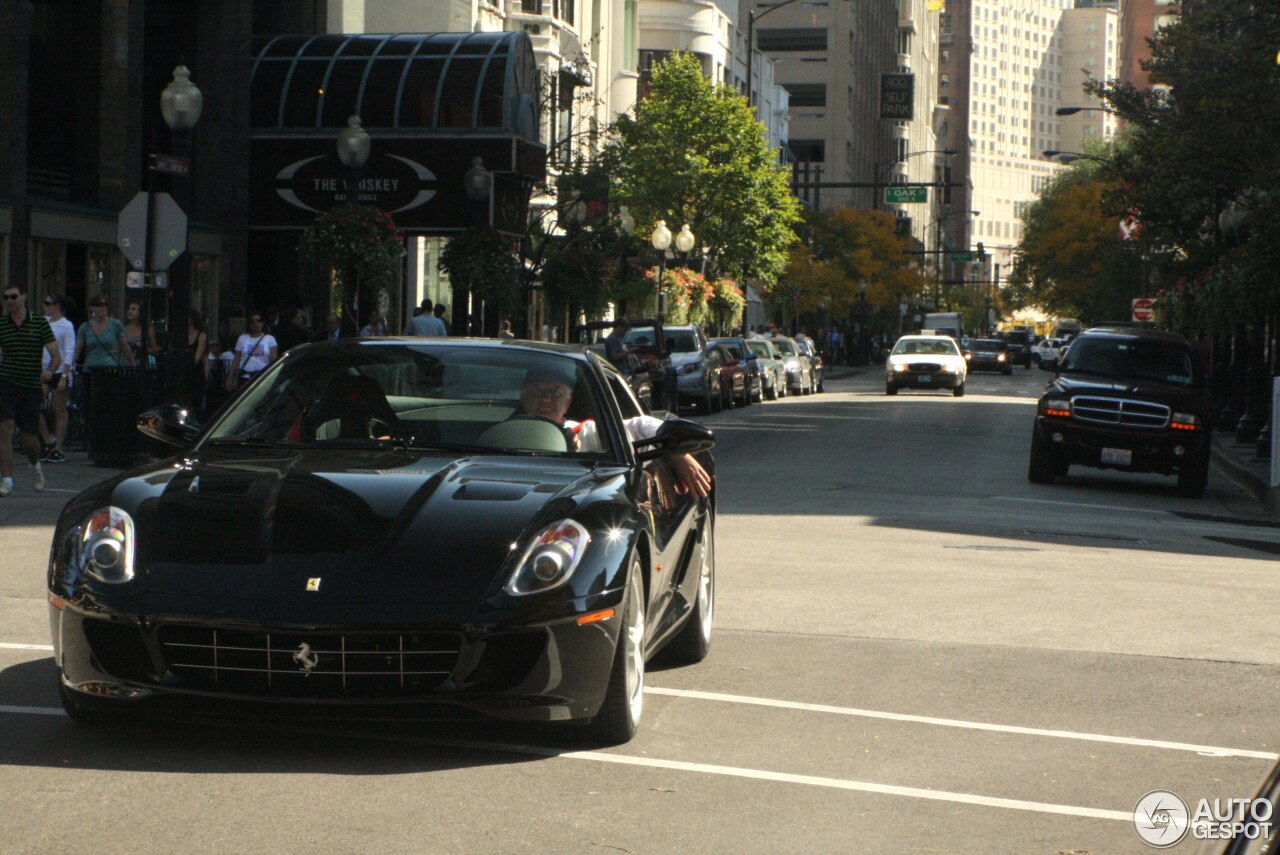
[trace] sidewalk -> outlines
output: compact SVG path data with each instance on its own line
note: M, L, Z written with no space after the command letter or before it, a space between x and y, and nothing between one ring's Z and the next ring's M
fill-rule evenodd
M1253 495L1262 503L1267 513L1274 519L1280 519L1280 488L1270 486L1271 460L1257 457L1255 444L1237 444L1233 435L1226 433L1216 433L1213 438L1213 461L1228 478Z

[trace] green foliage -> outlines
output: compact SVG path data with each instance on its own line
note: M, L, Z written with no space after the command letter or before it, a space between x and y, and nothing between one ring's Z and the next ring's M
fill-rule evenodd
M452 287L460 291L469 291L475 296L500 306L514 306L518 298L518 279L519 263L511 239L486 226L470 228L451 238L441 253L437 267L449 276Z
M799 218L799 205L790 192L787 171L778 165L778 153L768 148L763 129L742 97L724 85L712 85L703 75L698 59L690 54L678 54L654 66L650 96L637 105L634 116L620 116L615 126L616 137L603 154L608 171L619 180L614 199L629 206L644 237L658 220L665 220L675 232L686 222L691 225L700 245L712 247L716 269L733 278L758 277L768 288L786 266L788 246L796 240L792 228Z
M556 316L573 307L592 317L602 313L610 298L609 285L615 275L618 264L617 257L607 251L601 241L602 235L585 230L566 237L556 237L545 247L541 275L543 291L549 307Z
M345 281L353 273L359 282L374 290L384 290L395 283L401 260L405 254L403 237L392 216L371 206L359 205L345 205L321 214L303 232L300 248L303 257L333 269L343 287L355 285Z

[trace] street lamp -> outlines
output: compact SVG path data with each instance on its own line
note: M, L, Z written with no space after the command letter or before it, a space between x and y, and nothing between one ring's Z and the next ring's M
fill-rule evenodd
M665 320L665 300L662 291L662 287L666 263L666 253L672 242L672 234L664 220L659 220L650 235L651 244L658 253L659 265L658 275L656 281L656 306L658 320Z
M337 155L344 168L345 203L349 205L359 204L359 186L362 170L368 160L371 144L369 134L362 128L360 116L354 114L348 117L347 127L338 133L336 144ZM361 303L355 271L349 270L344 275L351 311L347 313L351 336L358 335L360 327L358 315Z
M943 257L947 252L943 231L943 223L950 219L958 214L964 214L971 218L980 216L981 212L977 210L956 210L943 215L929 225L937 225L937 243L935 251L938 255L935 277L935 288L934 301L935 311L940 310L941 295L942 273L945 262Z
M175 156L186 162L173 171L172 187L179 207L186 212L190 207L189 163L192 132L202 113L203 99L201 91L190 79L190 69L180 64L174 68L172 79L160 93L160 109L163 119L170 130L171 145ZM168 335L165 374L168 396L196 408L200 402L194 399L194 390L188 388L191 376L190 365L194 358L187 341L188 316L190 311L191 273L192 262L189 250L175 265L170 273ZM149 325L147 310L151 295L144 286L140 320L143 338L141 351L146 368Z
M1111 162L1105 158L1080 152L1056 150L1043 150L1042 155L1046 158L1052 160L1056 160L1061 163L1068 164L1077 160L1087 160L1109 166Z
M633 215L631 215L627 206L619 206L619 226L622 232L628 237L634 234L636 223Z
M1097 107L1084 106L1067 106L1058 108L1054 111L1056 116L1071 116L1083 111L1095 111L1113 114L1116 112L1106 107L1096 106Z

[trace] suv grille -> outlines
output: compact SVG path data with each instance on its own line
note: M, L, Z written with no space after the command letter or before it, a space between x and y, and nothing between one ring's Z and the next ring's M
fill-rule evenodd
M160 629L161 648L167 668L194 688L258 695L323 698L370 697L397 697L428 692L451 675L460 651L459 637L449 633L350 633L246 631L170 625Z
M1122 399L1082 396L1077 396L1072 399L1072 410L1074 417L1083 421L1126 427L1156 429L1166 427L1170 416L1170 409L1167 405Z

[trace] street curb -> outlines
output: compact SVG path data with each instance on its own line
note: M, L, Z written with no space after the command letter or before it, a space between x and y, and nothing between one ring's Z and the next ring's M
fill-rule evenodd
M1280 488L1271 487L1268 480L1226 447L1228 440L1216 438L1212 441L1211 450L1212 461L1232 482L1252 495L1263 505L1268 515L1274 520L1280 521Z

